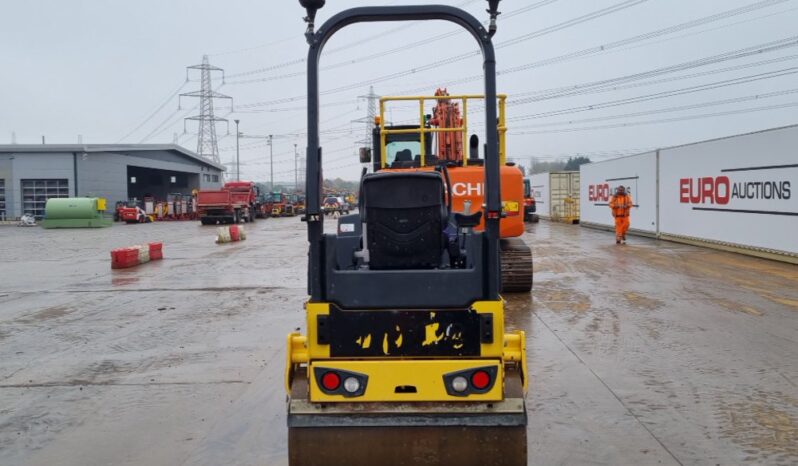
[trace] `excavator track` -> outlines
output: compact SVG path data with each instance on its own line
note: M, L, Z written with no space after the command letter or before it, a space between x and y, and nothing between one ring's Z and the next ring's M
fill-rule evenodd
M470 466L485 465L508 466L525 466L527 462L526 415L520 376L517 371L508 371L505 380L505 391L507 398L502 402L465 408L465 403L370 403L358 406L315 406L307 401L307 380L305 370L298 371L292 384L288 421L289 466L343 465L352 466L392 465L399 466L443 466L447 465Z
M508 293L521 293L531 291L533 283L533 269L532 250L519 238L509 238L500 240L501 275L502 283L502 291Z

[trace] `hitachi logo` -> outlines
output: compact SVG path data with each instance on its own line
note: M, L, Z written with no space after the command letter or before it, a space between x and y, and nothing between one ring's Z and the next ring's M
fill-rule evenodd
M454 195L459 197L466 196L482 196L483 189L481 183L475 183L457 182L452 185L452 191Z

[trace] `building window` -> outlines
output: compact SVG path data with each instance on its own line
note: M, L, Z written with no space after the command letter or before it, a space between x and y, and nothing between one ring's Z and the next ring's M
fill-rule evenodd
M212 175L212 181L215 182L219 182L219 175Z
M44 217L46 201L51 198L64 198L69 197L69 185L67 179L21 179L22 201L22 214L30 214L39 219Z
M7 213L6 214L5 193L5 180L0 178L0 220L5 220Z
M136 178L135 176L131 176L130 179L130 183L132 184L136 184Z

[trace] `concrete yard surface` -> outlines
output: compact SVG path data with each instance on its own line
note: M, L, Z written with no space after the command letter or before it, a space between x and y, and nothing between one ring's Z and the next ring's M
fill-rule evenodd
M286 333L304 326L307 239L299 218L265 219L249 225L247 241L216 246L214 227L201 227L198 222L166 222L142 225L116 225L107 229L49 230L0 225L0 465L286 465L287 436L283 379ZM615 245L612 233L568 225L545 222L528 225L524 239L534 248L535 282L532 294L507 296L507 329L525 329L531 382L527 399L529 465L789 465L798 463L798 273L796 266L686 245L632 237L626 246ZM164 241L164 260L124 270L110 270L110 249L149 241Z

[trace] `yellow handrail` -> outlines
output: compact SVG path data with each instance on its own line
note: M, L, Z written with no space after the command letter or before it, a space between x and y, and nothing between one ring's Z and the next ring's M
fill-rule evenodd
M470 148L468 142L468 100L484 99L484 95L471 94L463 95L417 96L385 96L380 98L380 108L379 113L381 168L386 168L386 135L393 134L419 134L420 146L420 166L424 167L426 163L426 134L431 133L463 133L463 166L468 166ZM425 128L426 122L424 108L425 100L445 100L443 99L458 100L462 101L462 126L450 128ZM403 129L386 129L385 110L385 104L392 101L419 101L419 128ZM506 161L506 94L497 94L499 115L498 124L499 151L500 165L504 165Z

